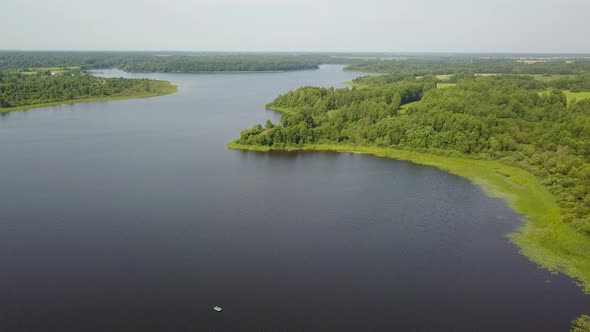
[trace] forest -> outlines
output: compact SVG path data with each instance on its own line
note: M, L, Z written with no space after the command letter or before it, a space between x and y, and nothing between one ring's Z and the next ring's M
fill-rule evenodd
M572 75L590 72L590 60L586 58L564 57L553 57L545 54L540 62L527 63L517 59L514 55L483 55L479 54L443 55L403 54L386 58L381 54L309 53L244 53L200 52L84 52L49 51L42 52L0 51L0 69L24 69L46 67L58 67L77 66L84 70L91 69L116 68L131 72L230 72L253 71L277 71L315 69L322 64L347 64L346 70L379 73L392 73L418 76L463 73L526 74L549 75Z
M70 70L66 69L57 73L47 70L42 70L24 73L10 70L0 70L0 112L20 108L26 108L26 106L85 99L112 97L135 97L157 95L173 92L177 89L168 82L144 79L104 78L97 77L84 73L79 70Z
M77 66L83 69L117 68L130 72L222 72L261 71L278 71L312 69L317 69L321 63L338 63L346 60L319 54L239 54L211 53L183 53L175 52L168 54L133 52L6 52L0 52L0 69L23 69L45 67L56 67Z
M575 75L590 72L590 60L585 58L570 59L562 58L550 58L539 62L527 63L513 58L503 57L494 58L478 57L445 57L441 58L414 58L399 60L369 60L352 64L345 70L378 73L389 73L404 74L416 76L429 75L440 75L462 73L518 74L561 75Z
M167 56L156 59L146 59L142 60L130 59L122 62L119 66L123 70L131 72L183 72L187 73L194 72L237 72L260 71L281 71L311 69L317 69L321 61L310 57L302 56L248 56L232 55L230 56L197 56L193 57L181 56Z
M518 81L521 88L525 88L529 90L543 90L553 88L564 90L568 90L572 92L579 92L590 91L590 72L577 75L551 75L547 74L541 75L517 75L513 74L493 75L488 76L499 76L503 79L511 78ZM416 76L406 73L394 73L375 76L363 76L353 79L352 83L362 87L373 87L388 84L405 80L411 80ZM450 83L455 84L460 80L466 78L475 79L478 75L474 73L448 75L448 79L440 80L441 84L446 84ZM426 80L438 79L433 75L427 75L423 77Z

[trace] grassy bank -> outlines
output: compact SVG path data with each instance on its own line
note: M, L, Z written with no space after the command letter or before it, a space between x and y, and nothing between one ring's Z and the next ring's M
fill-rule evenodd
M578 233L562 222L562 215L554 196L543 186L538 178L523 169L503 164L497 161L489 161L450 157L389 148L370 147L349 145L307 145L299 148L286 148L282 151L325 151L357 153L408 161L424 165L433 166L453 174L464 177L483 188L488 195L504 199L512 209L524 216L524 222L517 231L509 235L510 239L520 247L521 253L544 268L553 272L562 272L580 281L580 285L586 292L590 292L590 239ZM271 151L270 147L243 145L232 142L227 147L235 149L266 152Z
M341 83L343 84L351 87L360 88L368 88L369 86L365 84L357 83L353 81L348 81Z
M151 97L169 94L177 92L177 87L168 81L153 81L154 85L151 87L151 91L140 91L128 94L120 94L108 96L94 97L81 98L42 103L23 105L15 107L5 108L0 108L0 113L4 113L14 111L45 107L67 104L95 102L116 100L120 100Z
M289 113L293 112L293 110L289 108L285 107L276 106L271 104L267 104L266 107L266 109L276 111L282 113Z

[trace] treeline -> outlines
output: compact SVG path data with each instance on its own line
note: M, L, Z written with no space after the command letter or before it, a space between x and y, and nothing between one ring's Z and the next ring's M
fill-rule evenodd
M590 91L590 73L585 75L581 75L570 77L562 77L554 80L550 82L550 86L560 89L566 90L570 90L573 92Z
M501 80L510 79L517 84L519 88L523 88L531 90L545 90L550 88L554 88L564 90L570 90L573 92L590 91L590 73L580 75L555 77L548 80L539 80L530 75L517 75L513 74L499 75L492 75L490 79L497 79ZM414 75L399 73L393 73L375 76L364 76L353 79L353 82L365 86L374 87L401 81L414 79ZM460 73L449 76L448 80L444 80L445 82L454 83L464 79L475 79L478 75L471 73ZM437 80L434 75L430 74L422 77L428 80Z
M117 67L120 63L126 59L141 59L146 57L146 54L136 53L129 53L85 52L31 52L9 51L0 51L0 69L24 69L54 67L70 67L74 66L86 69L100 69Z
M555 89L541 95L532 87L538 83L530 77L512 76L478 77L456 78L457 86L438 90L435 77L401 79L395 82L365 89L329 89L305 87L285 94L277 98L269 107L287 109L278 125L267 122L265 127L258 125L242 132L237 142L241 144L269 146L278 149L317 144L347 144L408 149L446 155L498 160L524 168L538 175L559 200L565 221L584 234L590 236L590 99L569 104L561 91Z
M121 96L143 94L157 94L166 93L162 90L170 89L171 85L167 82L144 79L102 78L89 75L79 71L67 71L61 74L55 75L48 71L26 74L10 71L0 71L0 109L55 102L86 98L98 97Z
M75 66L85 69L117 68L134 72L206 72L229 71L269 71L311 69L317 68L321 64L350 64L346 69L370 72L405 74L416 76L464 73L534 74L573 74L590 73L590 59L553 59L543 63L526 64L505 56L496 58L484 58L480 55L447 56L433 55L414 56L406 59L388 60L376 59L369 56L363 57L341 54L315 53L246 53L242 54L228 53L194 53L172 52L159 53L151 52L42 52L0 51L0 69L23 69L45 67L66 67Z
M305 54L301 55L291 54L277 54L273 55L265 54L185 54L181 53L163 54L150 53L86 52L0 52L0 69L22 69L46 67L63 67L76 66L86 69L117 68L131 72L215 72L238 71L276 71L310 69L316 69L321 63L341 63L346 60L335 58L325 55Z
M187 73L194 72L229 72L264 71L281 71L311 69L317 69L321 61L312 57L300 56L249 56L234 55L230 56L196 56L192 57L182 56L169 56L139 60L135 59L130 59L123 62L118 66L122 69L131 72L183 72Z
M509 74L528 74L573 75L585 73L590 73L590 60L586 59L565 60L561 59L547 60L547 62L539 62L530 64L519 62L515 59L492 59L470 58L454 58L450 59L418 59L396 60L371 60L357 63L347 67L347 70L382 73L390 73L405 74L414 76L435 75L442 75L460 73L486 73Z

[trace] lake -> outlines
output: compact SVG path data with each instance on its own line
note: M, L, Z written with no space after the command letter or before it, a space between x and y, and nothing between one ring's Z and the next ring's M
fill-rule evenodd
M269 331L568 331L571 320L590 309L590 300L570 278L542 271L520 254L505 236L519 227L521 217L510 210L502 200L487 197L482 190L464 179L430 167L368 156L331 153L259 153L228 150L225 144L239 136L239 131L270 119L277 122L281 115L263 108L279 94L303 85L336 86L359 75L342 71L342 66L328 65L318 70L275 73L223 74L131 74L113 70L97 71L97 75L168 79L179 86L179 93L155 98L66 105L6 114L0 117L0 263L0 331ZM216 305L224 307L220 314L211 309Z

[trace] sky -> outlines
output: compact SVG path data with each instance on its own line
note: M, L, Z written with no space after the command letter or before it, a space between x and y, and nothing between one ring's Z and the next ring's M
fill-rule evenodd
M590 53L589 35L590 31L590 0L338 0L79 0L0 0L0 50L74 50L227 51L399 52L485 52Z

